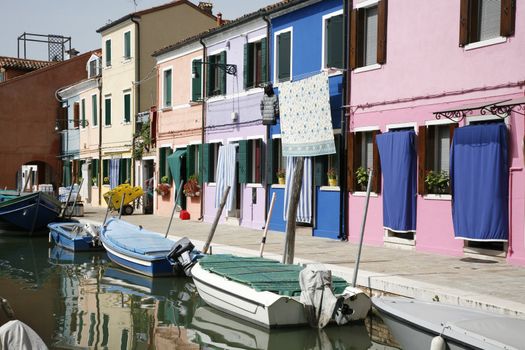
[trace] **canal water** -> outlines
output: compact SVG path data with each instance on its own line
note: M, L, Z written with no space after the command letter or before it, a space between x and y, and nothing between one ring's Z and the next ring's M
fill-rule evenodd
M14 238L0 237L0 296L8 300L18 318L36 331L50 348L57 349L67 348L116 349L320 349L392 349L376 342L372 330L377 330L377 323L370 322L340 327L328 327L321 331L308 328L268 331L205 306L190 278L169 278L153 279L129 272L112 264L104 253L74 253L49 245L47 238ZM0 325L5 321L5 316L0 312Z

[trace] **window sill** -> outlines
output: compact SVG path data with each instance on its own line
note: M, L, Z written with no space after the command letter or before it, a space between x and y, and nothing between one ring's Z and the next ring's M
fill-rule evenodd
M246 186L246 188L263 188L263 185L260 183L247 183Z
M202 100L192 101L193 100L189 101L189 105L191 106L202 105L203 103L203 101Z
M110 125L104 125L104 128L111 128L112 127L111 123Z
M340 191L340 187L338 186L320 186L320 191L329 192L338 192Z
M366 197L367 192L365 191L356 191L352 193L353 196L358 197ZM378 197L378 194L374 192L370 192L370 197Z
M427 200L437 200L446 201L450 201L452 200L452 196L449 194L428 194L423 196L423 198Z
M216 183L215 182L211 182L206 185L209 187L216 187Z
M106 65L106 66L102 68L105 70L107 70L112 68L112 65Z
M226 99L226 96L224 95L214 95L209 97L206 102L208 102L208 103L221 101Z
M98 125L94 125L93 124L92 129L97 129L98 127Z
M174 109L170 106L165 106L167 107L162 107L161 110L163 112L171 111Z
M468 44L464 46L464 51L467 51L476 49L493 45L504 43L507 41L507 37L503 37L499 36L501 37L497 37L490 39L481 41Z
M343 74L343 70L339 68L328 68L326 67L321 70L328 73L328 77L338 76Z
M131 125L131 124L130 120L129 122L123 121L122 120L121 125Z
M278 189L285 189L285 185L277 184L273 184L272 183L271 188Z
M264 91L264 89L256 86L251 86L253 87L247 87L245 91L246 91L247 95L250 95L259 93L263 93Z
M356 74L361 73L376 70L381 69L382 65L378 64L371 64L373 65L369 65L357 68L352 71Z
M132 61L132 57L124 57L122 63L122 64L126 64Z

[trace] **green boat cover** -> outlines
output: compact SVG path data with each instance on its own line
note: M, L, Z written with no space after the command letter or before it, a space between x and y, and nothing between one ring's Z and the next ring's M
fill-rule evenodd
M301 291L299 280L299 273L305 267L298 265L283 264L277 261L258 257L242 257L224 254L218 255L208 255L199 260L200 266L204 269L233 281L249 286L258 291L268 291L287 296L296 296L300 295ZM340 277L332 276L332 286L335 294L341 294L348 285L346 281Z

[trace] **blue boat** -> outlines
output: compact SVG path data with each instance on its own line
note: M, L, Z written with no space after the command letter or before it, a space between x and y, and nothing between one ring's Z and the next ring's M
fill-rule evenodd
M78 252L72 251L64 248L63 246L54 245L48 249L48 262L52 265L68 266L70 265L93 264L97 262L103 262L107 261L106 254L102 251Z
M86 251L95 251L104 249L98 238L98 228L94 225L88 224L84 224L77 222L56 222L48 224L50 239L52 241L57 245L69 250L77 252Z
M38 233L43 234L47 233L47 225L56 220L60 213L61 209L61 203L53 197L43 192L37 192L25 194L11 198L8 198L0 203L0 228L3 233L9 233L17 235L28 234L32 235Z
M184 276L193 265L193 260L190 254L195 246L186 237L175 242L158 233L146 230L139 226L134 225L116 218L112 218L101 228L100 238L109 258L116 264L141 274L152 277L171 276Z

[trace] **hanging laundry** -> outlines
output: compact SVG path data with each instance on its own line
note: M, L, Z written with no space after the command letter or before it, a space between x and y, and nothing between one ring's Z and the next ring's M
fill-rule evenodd
M276 125L276 119L279 115L279 103L278 96L274 94L273 84L269 83L264 90L264 94L260 104L261 113L262 117L262 121L263 125Z
M216 178L215 207L218 208L224 192L227 186L231 186L230 191L227 199L226 208L229 211L233 210L236 190L236 179L235 175L236 171L236 145L232 144L227 144L219 147L218 160L216 174Z
M109 176L110 178L110 189L112 189L118 186L119 184L119 175L120 159L111 159L110 162Z
M296 221L304 223L311 223L312 215L312 159L308 157L304 159L303 175L301 191L297 210ZM297 157L287 157L287 165L283 212L283 217L284 221L287 221L287 216L290 199L292 191L291 189L293 181L293 176L297 161Z
M336 153L331 118L331 112L328 74L324 72L295 82L284 82L280 84L279 89L282 146L284 156L302 156L309 157Z

